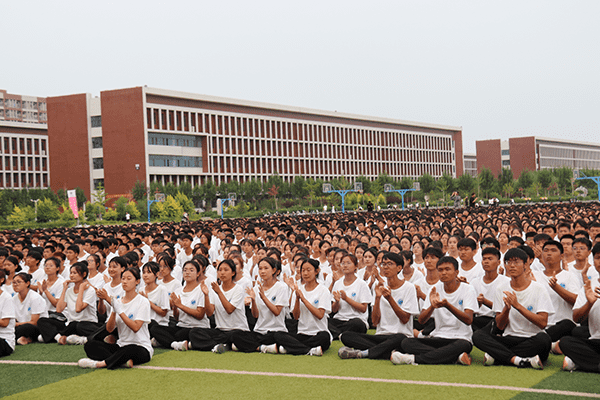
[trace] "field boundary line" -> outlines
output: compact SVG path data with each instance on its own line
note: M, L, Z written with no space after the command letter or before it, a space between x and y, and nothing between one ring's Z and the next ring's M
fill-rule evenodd
M322 379L384 383L389 383L430 386L454 387L463 388L497 390L503 390L534 393L595 398L600 398L600 394L592 393L546 389L530 388L506 386L462 383L423 381L378 378L306 374L273 372L251 371L244 371L220 369L200 368L168 367L140 365L142 366L134 366L135 369L172 371L186 372L217 373L223 374L262 376L313 379ZM28 365L78 366L76 362L29 361L10 360L0 360L0 364Z

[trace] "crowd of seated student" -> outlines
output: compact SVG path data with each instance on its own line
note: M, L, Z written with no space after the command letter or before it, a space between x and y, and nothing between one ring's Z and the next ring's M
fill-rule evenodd
M154 347L214 352L237 351L319 356L328 350L333 340L341 340L340 358L390 359L395 364L470 364L473 345L485 352L484 363L542 368L550 353L564 354L563 369L600 372L600 281L600 208L597 203L486 208L350 213L244 219L0 232L0 356L11 354L17 346L37 342L84 346L88 358L80 360L80 366L90 368L129 366L150 361Z

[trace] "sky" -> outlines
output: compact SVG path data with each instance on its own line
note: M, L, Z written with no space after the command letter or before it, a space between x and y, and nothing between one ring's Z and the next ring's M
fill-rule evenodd
M554 0L460 1L449 0L379 1L234 1L22 1L1 2L0 23L3 39L0 67L0 88L16 94L46 97L78 93L99 95L100 91L146 85L163 89L404 120L462 127L464 152L475 153L475 141L534 135L600 144L600 1Z

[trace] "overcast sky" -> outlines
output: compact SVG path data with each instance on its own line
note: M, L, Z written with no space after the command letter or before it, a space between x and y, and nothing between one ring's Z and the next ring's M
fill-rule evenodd
M153 87L248 100L463 127L463 150L474 154L476 140L533 135L600 143L600 1L450 1L245 1L45 1L3 1L0 22L3 35L0 68L0 87L18 95L52 96L84 92L98 95L100 91L145 85Z

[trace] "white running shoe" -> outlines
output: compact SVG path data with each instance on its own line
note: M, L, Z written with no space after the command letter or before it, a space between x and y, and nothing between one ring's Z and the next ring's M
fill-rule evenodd
M393 364L402 364L413 365L415 364L414 355L410 354L405 354L397 351L393 351L391 355L390 359Z
M235 352L239 351L237 347L233 342L231 345L231 351L235 351Z
M576 369L576 366L574 362L569 357L565 356L563 362L562 369L565 371L572 371Z
M39 341L37 342L44 343L44 340L42 335L39 335L37 339Z
M281 354L287 354L287 350L282 346L279 346L278 351Z
M308 355L313 356L322 356L323 354L322 348L323 347L319 346L311 349L310 350L308 353Z
M178 342L173 342L172 341L171 346L174 350L181 351L187 351L188 349L188 345L187 341L182 341Z
M561 355L563 354L560 348L559 343L561 341L555 341L557 342L553 342L551 346L551 353L557 355Z
M229 350L226 344L220 343L222 344L217 344L212 350L213 353L221 354Z
M260 347L260 351L261 353L270 354L277 354L278 352L277 346L276 344L273 344L269 345L261 345Z
M89 358L83 358L78 361L78 366L81 368L88 368L93 369L97 368L97 361L93 360Z
M487 353L485 353L484 356L484 366L490 366L494 365L495 361L495 360L492 356Z
M66 339L66 343L70 345L83 345L87 343L87 337L83 336L73 335L69 335Z
M539 356L537 355L534 357L529 358L529 362L532 368L542 370L543 368L543 364Z

